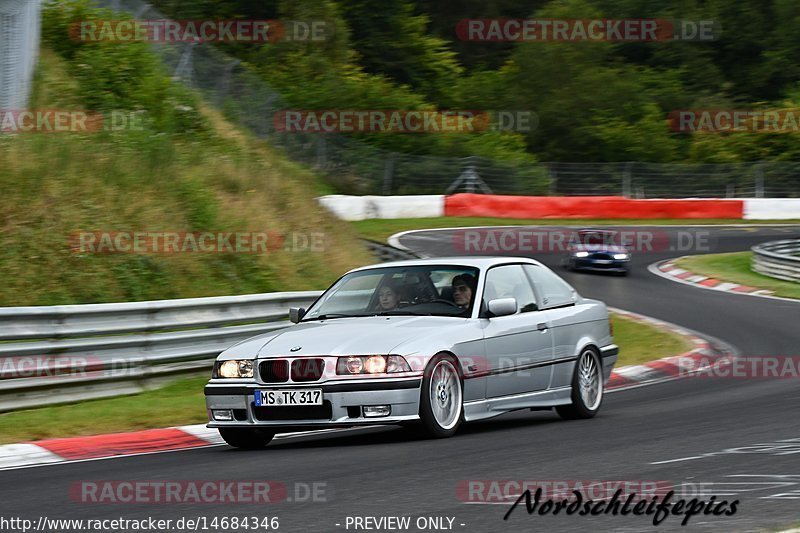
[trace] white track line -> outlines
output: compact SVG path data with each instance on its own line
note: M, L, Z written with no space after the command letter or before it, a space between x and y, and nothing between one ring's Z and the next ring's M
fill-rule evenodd
M167 453L181 452L214 447L224 447L228 445L223 442L217 444L213 443L203 446L196 446L188 448L165 450L156 450L144 452L139 452L122 455L115 455L100 457L68 460L34 444L13 444L0 446L0 471L34 468L48 466L57 466L78 463L107 460ZM349 428L334 428L279 434L275 436L274 440L289 440L314 434L321 435L339 432L343 433L378 427L373 425ZM39 457L36 464L19 464L3 466L2 458L8 456L2 452L4 448L10 451L12 447L23 447L19 449L20 453L24 453L32 458ZM28 446L35 449L27 449ZM204 437L199 437L204 441ZM183 429L185 426L178 429Z

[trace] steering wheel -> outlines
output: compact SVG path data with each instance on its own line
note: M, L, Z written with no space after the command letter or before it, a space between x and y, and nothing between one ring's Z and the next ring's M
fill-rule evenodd
M452 301L445 299L438 298L430 301L429 303L439 303L448 304L459 309L461 309L457 304Z

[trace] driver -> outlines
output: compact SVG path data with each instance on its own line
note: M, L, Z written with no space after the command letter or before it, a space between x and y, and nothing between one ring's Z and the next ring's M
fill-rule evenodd
M469 274L462 274L454 277L452 281L453 299L456 305L460 308L465 309L469 307L472 301L473 295L475 289L476 281L475 277Z

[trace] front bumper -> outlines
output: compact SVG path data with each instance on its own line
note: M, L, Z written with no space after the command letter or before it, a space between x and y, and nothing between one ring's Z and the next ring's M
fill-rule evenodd
M354 379L321 383L285 384L231 383L226 380L212 380L204 389L209 417L208 428L239 427L269 427L279 429L294 429L356 426L361 425L392 424L418 420L421 377L396 379ZM270 407L255 407L254 402L255 390L286 389L320 388L323 394L324 409L302 411L291 407L274 406ZM391 409L389 416L375 417L364 417L362 406L389 405ZM213 420L211 410L232 410L236 419L229 421ZM302 417L287 419L282 410L294 409L297 413L314 411L314 418ZM325 413L322 419L319 412ZM280 420L271 419L273 415Z
M610 379L612 371L618 359L619 351L619 347L615 344L611 344L600 348L604 377L604 383L607 383Z
M572 258L571 260L574 268L580 270L602 271L609 272L628 272L628 265L630 260L603 260L588 258Z

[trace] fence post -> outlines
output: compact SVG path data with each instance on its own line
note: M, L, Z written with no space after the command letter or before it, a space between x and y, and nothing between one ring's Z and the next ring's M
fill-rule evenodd
M324 135L318 135L316 145L316 160L315 164L317 169L324 169L326 164L326 139Z
M623 169L622 192L623 197L630 198L631 194L632 168L635 162L627 162Z
M385 161L384 169L383 184L383 195L391 195L394 162L392 157L388 157Z
M182 52L177 66L173 74L173 79L182 80L191 87L194 86L193 79L192 53L195 43L190 43L185 45Z
M20 1L10 0L0 0L0 109L21 109L28 106L39 48L41 17L41 1L37 0Z
M764 177L763 162L760 162L755 165L755 198L764 198Z
M225 65L221 82L221 87L215 96L216 105L221 105L228 94L230 90L230 83L233 70L240 62L240 60L236 59Z
M546 168L548 169L548 173L550 178L549 189L549 195L554 197L557 193L558 186L557 163L551 162L546 164Z

